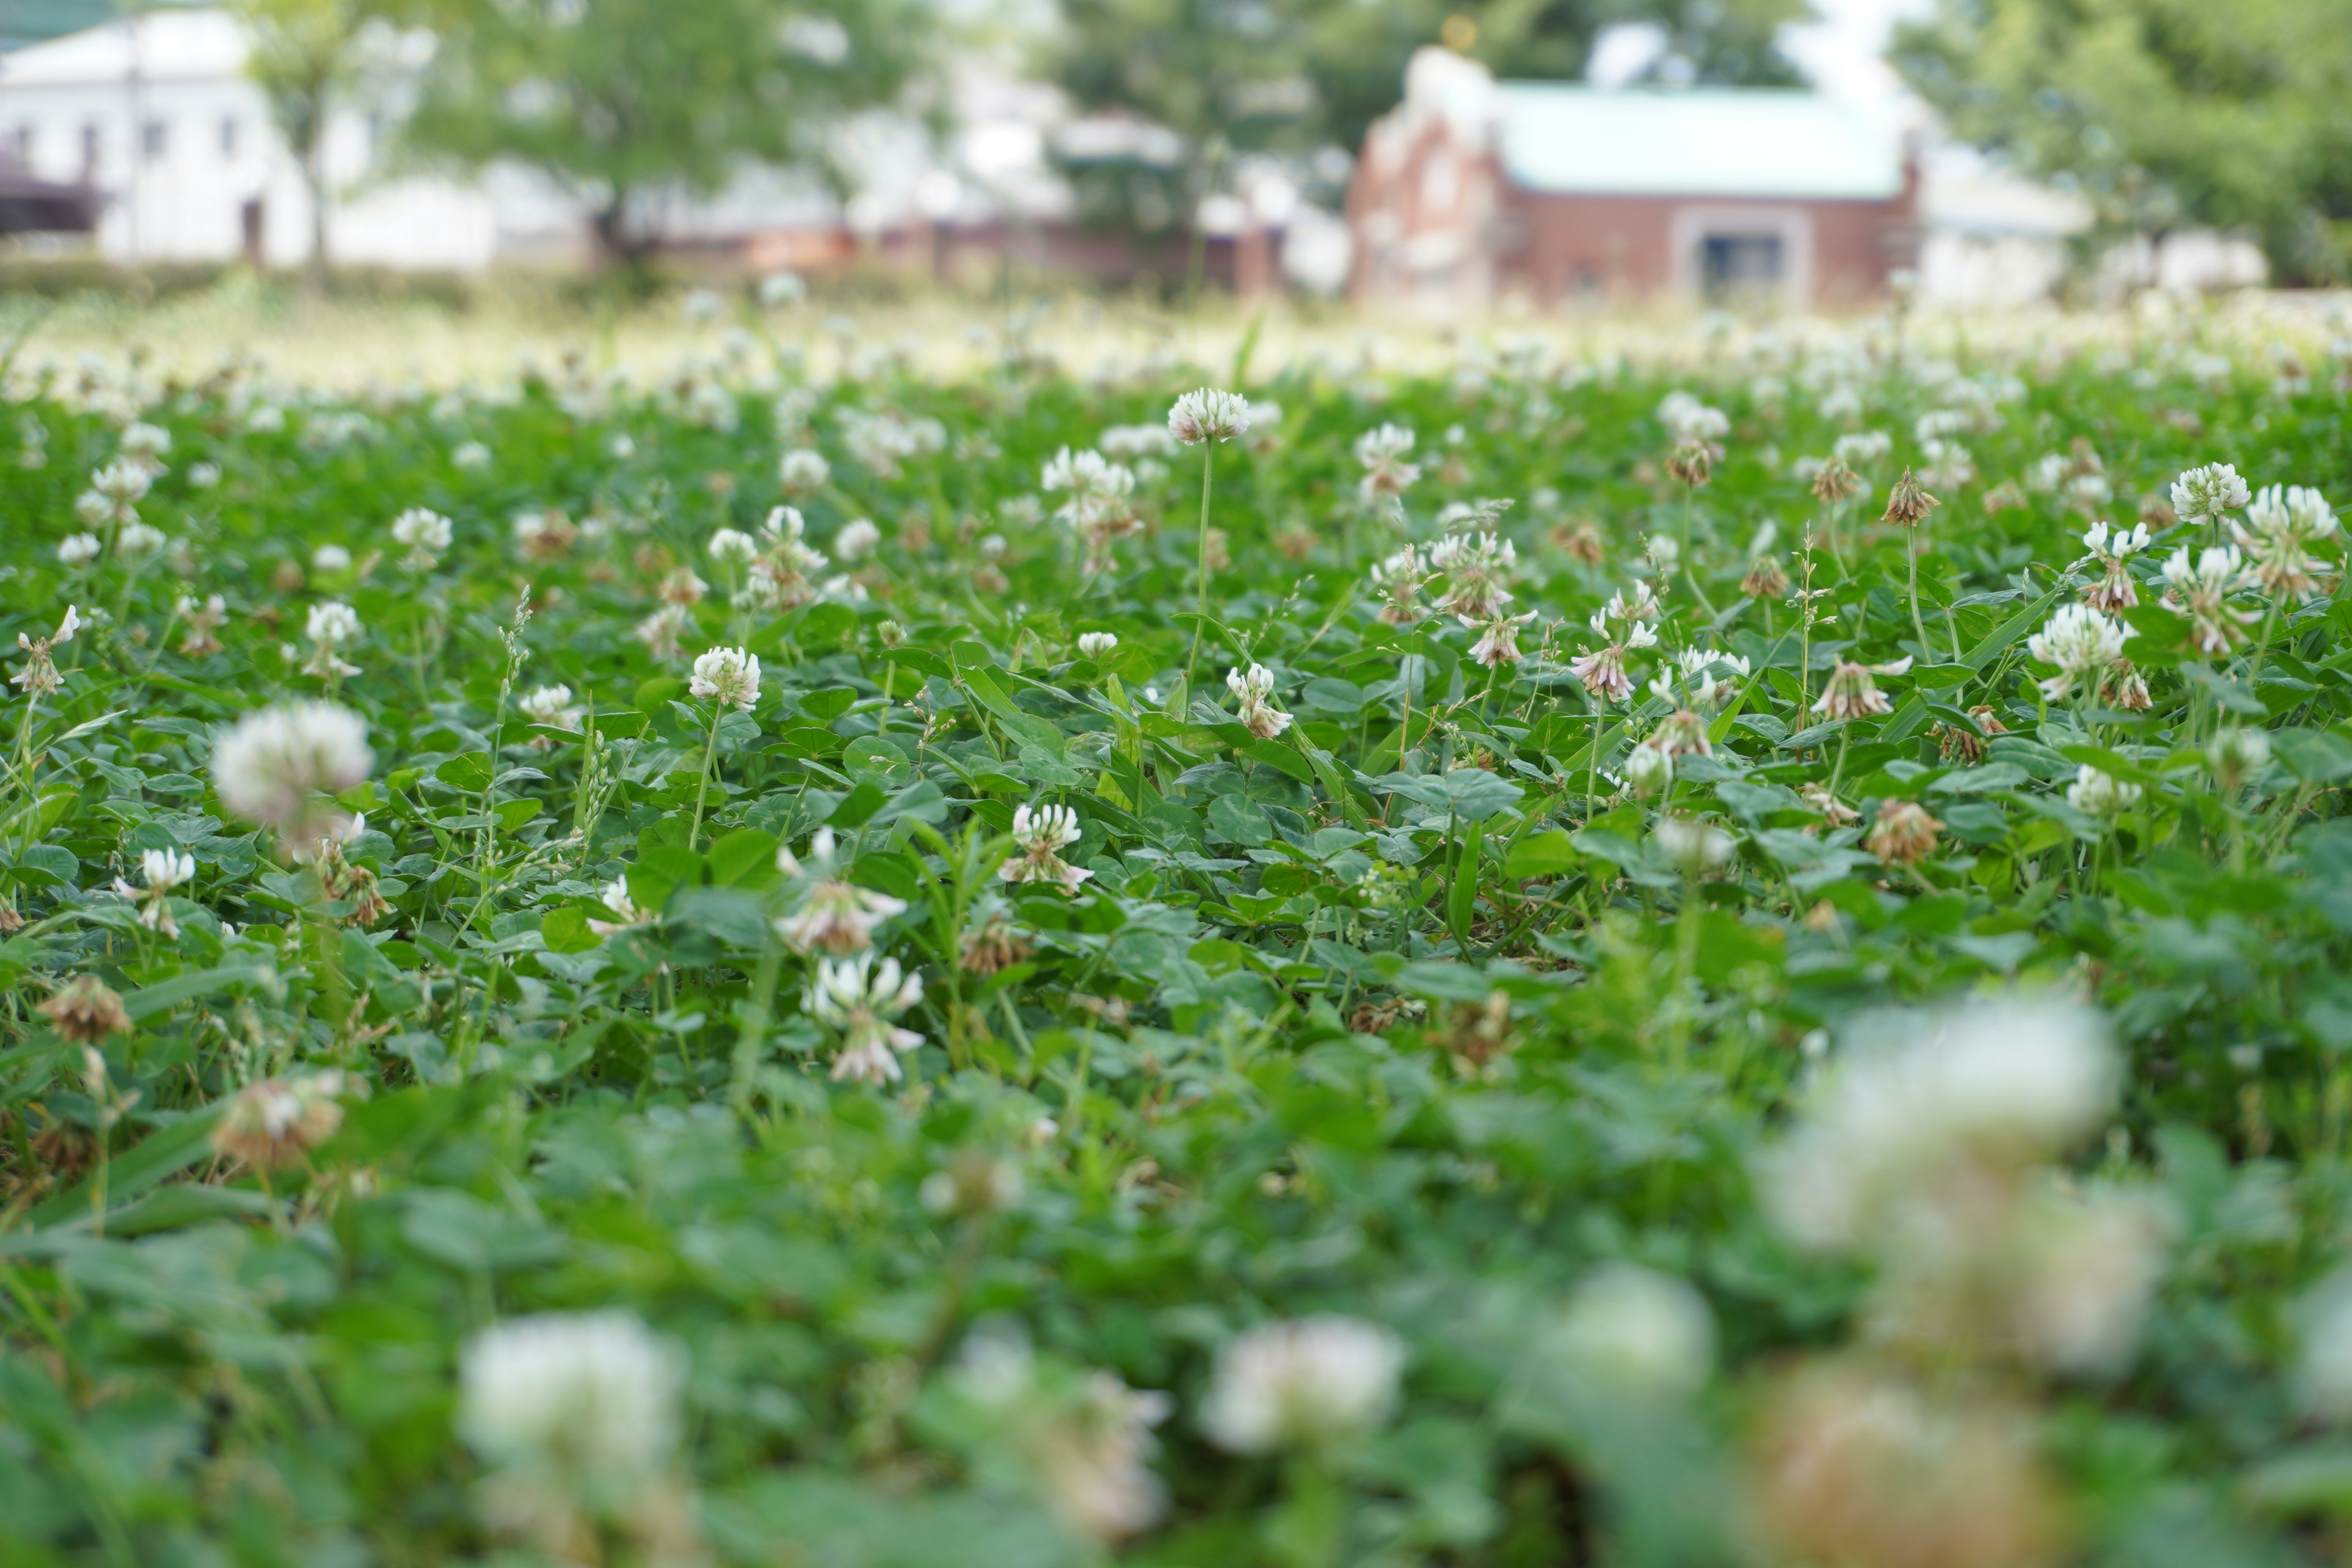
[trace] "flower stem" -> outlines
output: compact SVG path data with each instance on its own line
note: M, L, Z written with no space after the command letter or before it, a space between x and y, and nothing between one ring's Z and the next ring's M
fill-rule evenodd
M1916 570L1919 541L1916 535L1906 539L1906 558L1911 614L1919 645L1919 653L1922 659L1934 658L1925 629L1921 614Z
M1209 542L1214 440L1203 444L1203 462L1199 537L1199 558L1198 619L1186 668L1188 682L1193 675L1208 614L1208 599L1211 573Z
M714 704L713 719L708 735L698 774L695 809L689 835L688 850L698 850L700 829L703 822L708 784L709 781L718 731L726 710L724 704Z

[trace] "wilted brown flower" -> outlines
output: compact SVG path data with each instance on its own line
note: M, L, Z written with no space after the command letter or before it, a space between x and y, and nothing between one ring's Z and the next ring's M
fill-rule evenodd
M1776 600L1787 592L1790 583L1776 556L1763 556L1756 561L1741 582L1740 590L1745 596L1759 600Z
M1570 522L1556 524L1551 531L1552 542L1571 558L1595 565L1603 563L1605 560L1604 543L1595 524L1590 518L1580 518Z
M1030 957L1034 948L1019 929L1001 914L993 914L979 927L964 933L960 942L959 967L966 973L982 975L994 974Z
M1843 458L1833 456L1824 462L1813 479L1811 489L1816 499L1826 504L1841 503L1860 493L1864 487L1861 478Z
M2146 680L2127 658L2119 658L2099 677L2098 694L2100 701L2124 711L2145 712L2152 706L2152 699Z
M1755 1478L1763 1521L1791 1560L1849 1568L2032 1568L2060 1556L2062 1529L2058 1508L2033 1455L2023 1413L1988 1400L1933 1404L1906 1380L1852 1364L1814 1367L1791 1377L1774 1394L1758 1446Z
M57 1033L65 1038L87 1044L101 1041L111 1034L130 1032L132 1025L120 995L92 974L82 974L74 978L37 1006L37 1011L50 1021Z
M339 1129L343 1112L336 1098L346 1088L342 1072L334 1068L296 1079L272 1079L251 1084L235 1093L212 1131L210 1141L216 1155L266 1173L299 1160Z
M1801 798L1812 809L1822 816L1828 827L1834 829L1853 825L1860 820L1860 813L1837 799L1824 784L1811 781L1801 786L1800 791Z
M1908 671L1913 660L1907 657L1891 663L1869 666L1842 660L1834 666L1820 699L1814 703L1811 710L1832 721L1843 721L1861 717L1885 714L1892 710L1891 701L1874 686L1874 675L1901 675Z
M1673 479L1694 489L1710 483L1712 454L1706 442L1687 441L1677 445L1666 460L1666 470Z
M1914 801L1891 799L1882 802L1874 826L1866 839L1866 847L1885 863L1913 866L1934 850L1942 824Z
M1891 489L1884 520L1906 527L1917 527L1940 503L1937 499L1922 489L1912 471L1907 468Z
M2013 479L2007 479L1992 487L1982 497L1981 505L1986 515L1992 516L2007 510L2021 509L2027 505L2027 498L2022 487Z

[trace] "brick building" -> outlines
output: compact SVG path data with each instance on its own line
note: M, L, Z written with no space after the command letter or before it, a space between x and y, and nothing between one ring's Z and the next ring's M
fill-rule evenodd
M1883 296L1894 268L1915 265L1918 244L1916 164L1898 127L1870 110L1799 91L1725 89L1601 89L1569 84L1496 81L1481 65L1440 48L1425 48L1408 67L1404 101L1370 130L1348 196L1348 218L1357 242L1352 289L1358 300L1473 310L1514 293L1549 308L1657 297L1829 309Z

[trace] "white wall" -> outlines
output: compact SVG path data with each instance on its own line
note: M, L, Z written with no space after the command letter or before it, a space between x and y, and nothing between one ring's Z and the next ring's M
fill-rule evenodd
M119 23L0 57L0 144L14 152L29 145L31 173L63 184L90 179L104 198L96 241L100 256L116 262L234 260L243 253L245 205L261 203L263 258L274 268L301 265L311 249L311 205L300 169L271 122L263 96L242 72L243 37L223 13L157 12L140 24ZM336 193L331 206L328 249L337 261L427 269L475 269L488 266L499 248L500 226L489 198L478 187L440 178L390 178L379 153L389 104L373 111L352 105L331 117L325 148L327 172Z

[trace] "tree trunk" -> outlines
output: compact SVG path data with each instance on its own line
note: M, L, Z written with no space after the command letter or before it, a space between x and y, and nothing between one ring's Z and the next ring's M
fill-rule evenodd
M631 274L640 272L656 247L652 237L631 234L626 218L629 193L625 190L614 194L591 215L591 229L597 247L600 269L619 269Z
M329 183L324 165L324 145L326 131L326 105L322 95L311 105L299 150L299 163L311 203L311 242L305 271L306 286L313 292L324 294L329 279L331 259L329 247Z

